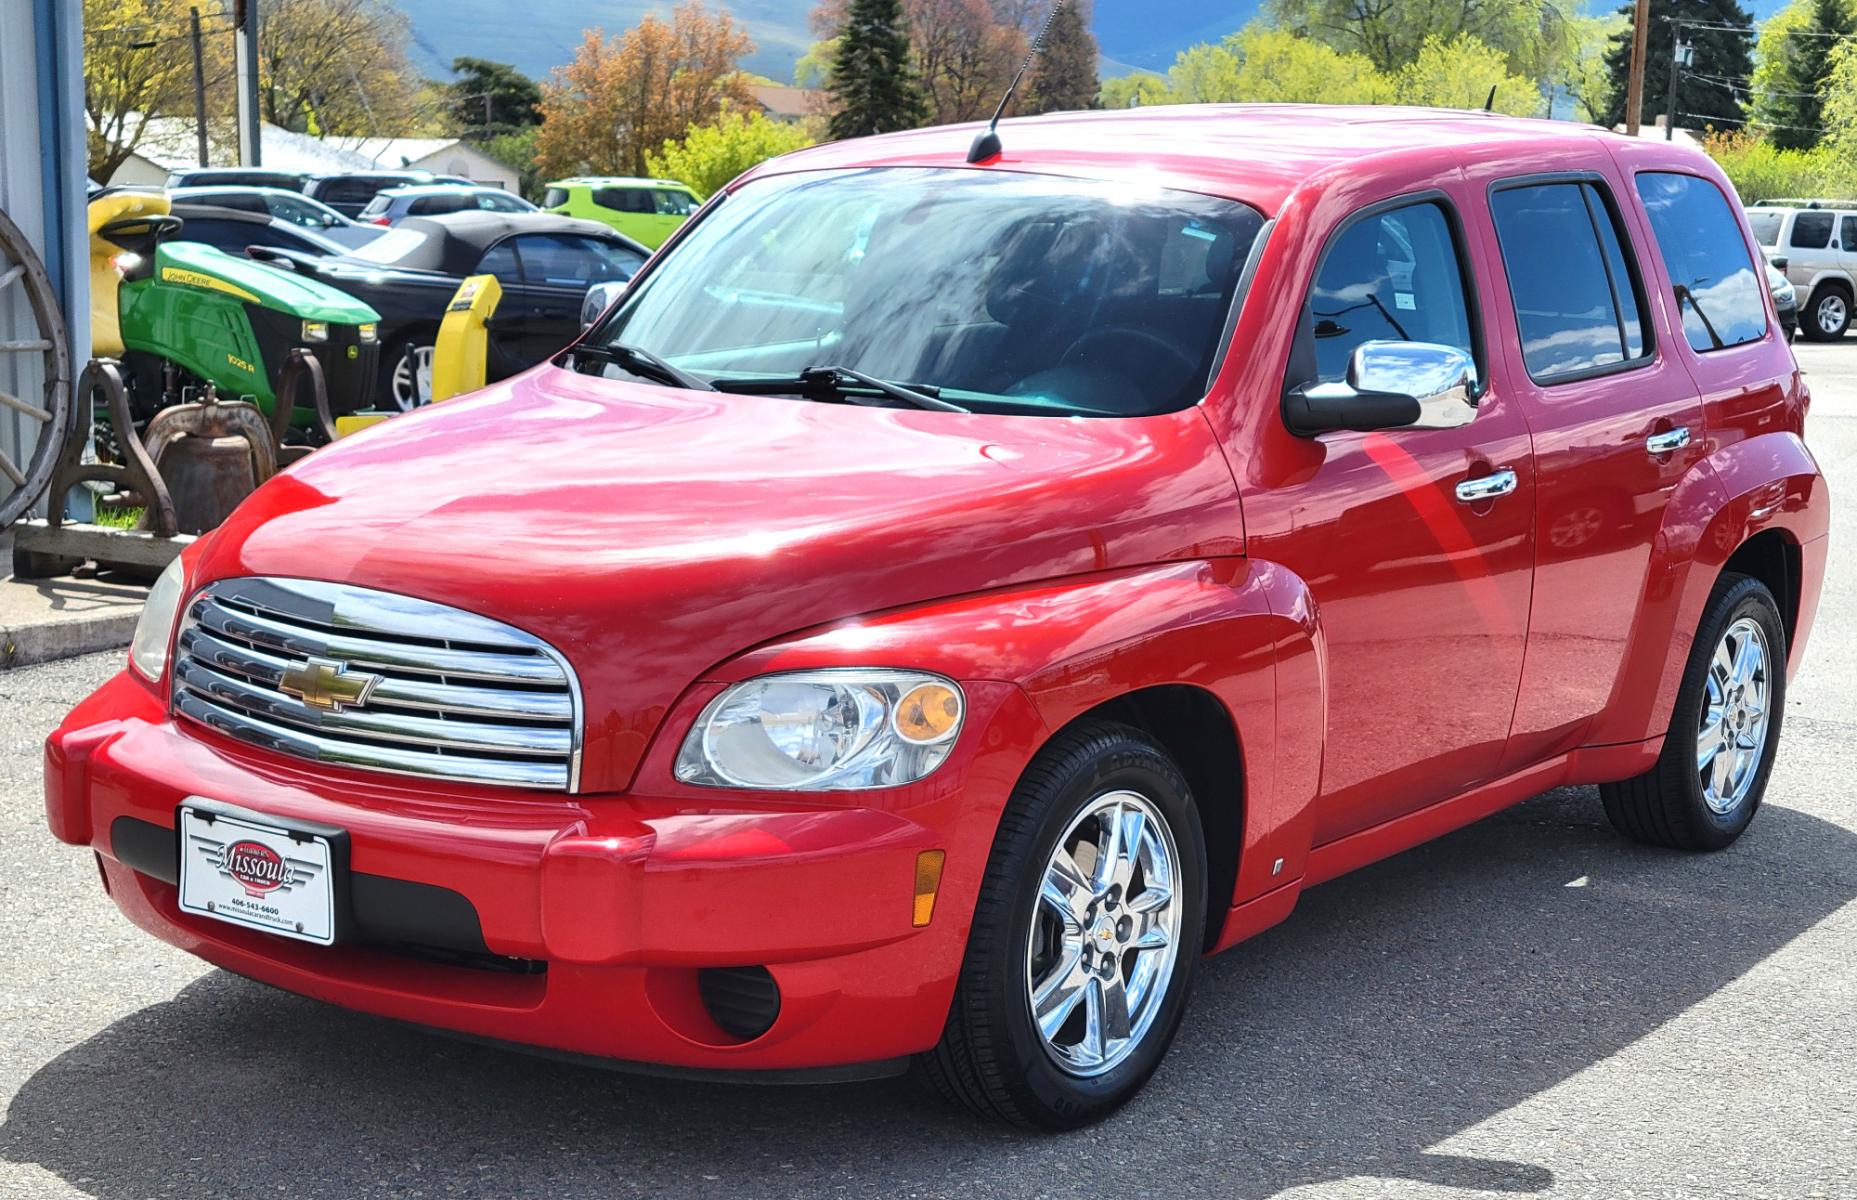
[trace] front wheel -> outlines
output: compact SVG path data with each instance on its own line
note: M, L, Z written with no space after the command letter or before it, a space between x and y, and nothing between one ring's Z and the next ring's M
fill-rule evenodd
M1760 804L1778 745L1785 697L1786 631L1772 593L1755 578L1731 573L1722 575L1711 596L1681 682L1664 748L1655 768L1633 779L1600 786L1607 817L1625 836L1652 845L1698 851L1723 849L1740 837Z
M941 1043L920 1064L942 1094L987 1116L1015 1124L1052 1129L1074 1128L1104 1118L1134 1095L1158 1066L1180 1022L1204 936L1206 859L1201 821L1183 776L1163 751L1138 730L1107 722L1090 722L1059 736L1027 771L1002 818L979 898L963 969Z

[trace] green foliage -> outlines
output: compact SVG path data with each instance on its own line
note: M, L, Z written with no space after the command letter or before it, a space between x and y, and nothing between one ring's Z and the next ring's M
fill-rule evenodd
M1620 31L1630 29L1630 21L1620 13L1581 17L1575 20L1570 53L1556 80L1573 102L1579 119L1595 123L1606 123L1612 104L1612 81L1606 66L1607 51Z
M1148 72L1139 72L1132 75L1105 80L1099 93L1099 106L1106 109L1118 109L1172 103L1167 78Z
M1674 18L1733 28L1686 28L1684 35L1694 48L1693 63L1680 83L1676 106L1680 127L1740 128L1744 118L1741 101L1734 88L1719 81L1748 79L1752 71L1750 39L1742 30L1753 23L1749 11L1735 0L1650 0L1652 40L1647 52L1640 122L1650 126L1666 107L1675 32ZM1633 9L1629 3L1618 11L1625 17L1605 56L1605 72L1610 81L1609 100L1600 123L1610 127L1624 123L1632 34L1630 20Z
M1809 149L1784 149L1747 132L1728 131L1711 135L1702 146L1723 170L1744 202L1751 204L1763 200L1787 197L1833 197L1857 195L1857 159L1828 143Z
M1857 162L1857 40L1846 40L1837 44L1830 56L1829 73L1823 93L1824 99L1822 116L1825 132L1821 146L1848 161Z
M1431 37L1424 42L1414 60L1399 71L1393 80L1399 103L1454 108L1482 108L1493 94L1495 111L1520 116L1536 116L1543 108L1541 90L1532 80L1510 73L1505 55L1462 32L1453 38Z
M1543 0L1270 0L1265 12L1278 27L1325 42L1343 52L1365 55L1381 73L1395 75L1416 59L1425 43L1435 38L1447 41L1466 34L1501 53L1514 73L1537 79L1556 74L1572 49L1572 18L1577 12L1577 0L1567 0L1565 5Z
M1099 90L1097 70L1098 44L1088 27L1082 7L1067 3L1052 19L1044 49L1027 81L1024 101L1017 111L1029 113L1079 110L1094 107Z
M811 145L813 141L800 126L771 121L759 112L747 113L728 108L711 124L690 127L683 138L666 141L658 152L646 155L647 169L651 176L682 181L705 199L744 172L767 159Z
M492 135L478 142L477 149L518 172L518 192L530 201L538 201L543 189L543 180L536 161L536 148L539 126L530 126L524 129Z
M1832 74L1834 53L1845 46L1843 39L1857 30L1857 17L1850 0L1794 0L1764 25L1755 52L1750 122L1781 149L1805 149L1819 143Z
M537 83L509 64L466 56L453 59L451 66L457 77L449 86L450 107L456 121L465 127L466 134L486 138L508 133L539 124L542 93Z
M838 38L832 37L811 43L806 52L796 60L793 75L793 86L804 88L822 88L829 78L837 54Z
M911 49L899 0L853 0L840 33L827 87L837 105L830 122L830 135L842 139L918 127L927 117L921 88L911 65Z

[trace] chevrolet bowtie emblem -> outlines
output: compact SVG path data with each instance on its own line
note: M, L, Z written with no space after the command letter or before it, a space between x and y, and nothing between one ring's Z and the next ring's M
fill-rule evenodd
M280 691L300 699L309 706L331 713L365 706L372 691L382 681L379 675L349 671L346 664L328 659L312 658L300 666L294 666L283 673L277 686Z

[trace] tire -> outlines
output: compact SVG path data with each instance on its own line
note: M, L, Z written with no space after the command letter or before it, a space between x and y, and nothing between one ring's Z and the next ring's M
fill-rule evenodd
M1731 845L1747 827L1761 803L1779 743L1785 703L1786 634L1778 607L1766 585L1748 576L1726 572L1714 587L1682 678L1663 752L1654 768L1633 779L1600 786L1607 818L1624 836L1649 845L1693 851L1716 851ZM1732 669L1741 665L1736 653L1741 644L1751 645L1761 658L1758 686ZM1702 762L1710 727L1727 731L1734 742ZM1730 662L1726 680L1716 658L1720 650ZM1734 700L1736 687L1746 689L1746 708ZM1727 703L1717 699L1726 687ZM1719 712L1726 724L1713 720Z
M1106 1117L1138 1092L1162 1060L1179 1026L1205 937L1207 859L1200 817L1182 773L1153 741L1133 727L1090 720L1060 734L1030 765L1005 808L984 877L959 981L940 1044L917 1061L941 1095L995 1121L1051 1130L1078 1128ZM1054 902L1044 886L1060 845L1077 849L1066 861L1084 874L1093 874L1102 835L1113 824L1128 832L1140 816L1135 867L1105 874L1122 882L1074 889L1067 909ZM1047 996L1075 997L1050 1011L1066 1013L1048 1041L1034 1018L1033 988L1055 982ZM1113 994L1124 996L1128 1037L1093 1039L1089 1031L1113 1028ZM1159 888L1163 855L1170 853L1173 888ZM1140 947L1158 930L1171 940L1165 949ZM1164 890L1172 897L1165 907L1148 910Z
M1835 341L1843 337L1852 320L1852 291L1842 283L1825 283L1815 290L1799 317L1800 331L1808 341Z

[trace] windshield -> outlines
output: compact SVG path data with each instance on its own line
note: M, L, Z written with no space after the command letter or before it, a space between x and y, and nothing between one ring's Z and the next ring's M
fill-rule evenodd
M1236 202L1182 192L996 171L894 168L797 174L753 182L705 217L592 337L595 344L630 344L707 380L789 376L813 366L842 366L890 381L938 388L944 397L976 410L1100 416L1144 415L1187 407L1204 395L1246 257L1264 221L1256 211Z
M1762 246L1773 247L1778 244L1780 231L1783 220L1783 214L1778 212L1749 212L1748 217L1751 228L1757 242Z

